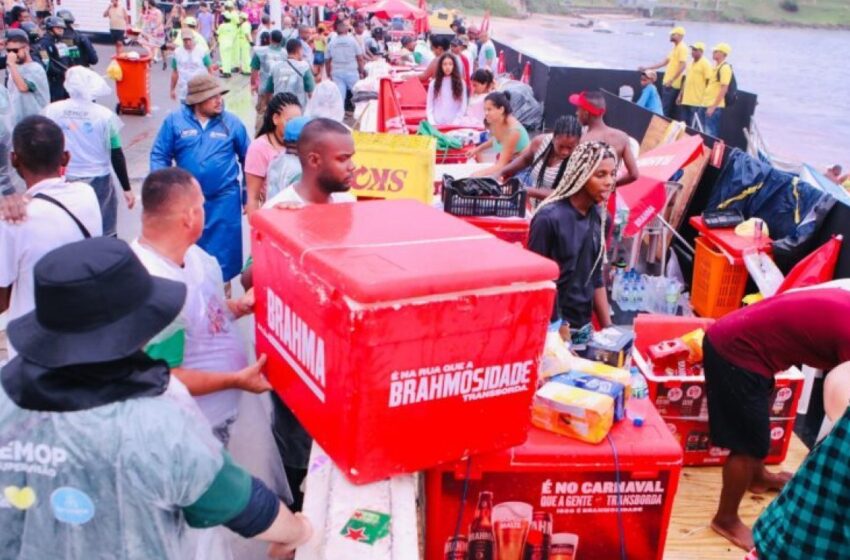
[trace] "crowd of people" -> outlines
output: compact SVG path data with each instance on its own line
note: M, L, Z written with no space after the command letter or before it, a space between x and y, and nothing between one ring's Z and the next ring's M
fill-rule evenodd
M719 137L722 115L735 90L733 67L727 60L732 51L730 44L720 42L713 47L711 53L713 64L705 58L706 44L700 41L694 42L689 49L685 41L685 29L679 25L670 31L670 42L674 45L665 59L655 64L639 67L642 89L637 104L651 111L685 123L712 136ZM660 94L656 85L658 78L656 70L664 67L662 88Z
M17 12L5 37L8 86L0 86L0 154L9 164L0 170L0 311L8 311L8 362L0 372L0 479L8 507L0 507L0 551L45 558L62 549L75 559L122 549L128 558L201 558L213 527L224 526L239 535L269 542L272 557L285 557L312 537L312 522L300 513L312 439L264 376L265 356L251 357L236 322L254 308L252 262L242 254L242 216L266 207L292 212L304 206L353 202L355 140L344 122L344 103L370 60L387 55L384 28L342 6L321 23L310 10L286 7L281 27L271 20L264 2L204 3L190 15L178 0L168 14L146 0L140 33L155 59L171 67L170 94L179 106L164 118L151 150L148 173L141 185L141 232L129 244L117 239L117 179L127 207L136 205L122 148L120 119L95 99L110 92L103 78L87 68L98 60L87 39L73 31L73 13L35 13L45 32ZM487 33L455 22L455 38L431 37L429 53L413 36L402 39L402 60L421 68L420 78L428 83L427 119L438 126L468 119L485 124L491 136L472 155L497 154L477 175L501 180L521 176L534 207L528 249L558 263L557 294L549 325L569 341L587 338L594 312L603 328L612 324L604 273L608 232L605 204L616 188L640 177L628 135L606 124L606 96L593 90L569 96L577 115L558 117L551 132L533 137L513 115L510 97L495 85L496 51ZM794 508L811 512L812 519L844 515L806 497L799 487L807 482L765 471L767 402L773 374L804 356L811 364L835 370L828 412L839 425L800 471L821 481L836 477L827 463L847 437L849 382L846 333L822 317L847 315L847 295L830 289L819 294L779 296L720 321L706 335L706 373L713 440L732 450L713 528L743 548L791 550L799 535L780 522ZM702 58L704 44L694 43L690 65L682 58L684 30L674 28L662 95L654 91L655 70L642 69L647 102L686 119L718 120L731 77L728 44L714 47L715 67ZM272 413L265 427L249 437L274 450L284 487L255 478L229 455L242 400L268 393ZM223 105L229 76L249 73L257 111L254 134ZM745 490L779 490L787 483L790 489L768 510L753 535L737 515ZM119 54L127 40L120 3L114 0L106 10ZM56 522L87 527L83 532L55 530ZM817 350L804 343L817 331ZM233 280L238 280L245 292L235 297ZM831 548L830 533L816 544ZM48 449L44 462L33 449ZM784 339L771 333L780 324Z

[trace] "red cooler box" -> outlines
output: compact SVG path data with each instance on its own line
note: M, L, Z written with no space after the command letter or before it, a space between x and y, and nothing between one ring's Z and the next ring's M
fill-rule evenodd
M729 454L729 450L713 445L710 440L708 418L691 418L665 417L668 428L684 449L684 466L722 465L726 460ZM770 447L764 463L768 465L776 465L781 463L785 460L792 436L795 418L770 418Z
M472 454L506 448L524 441L530 426L530 404L536 386L537 368L554 299L557 267L554 263L483 232L461 220L412 200L312 206L296 210L265 209L252 215L257 353L268 354L267 375L278 393L306 428L354 483L366 483L400 473L416 471Z
M523 247L527 247L530 233L530 220L523 218L505 218L488 216L486 217L468 217L464 216L462 219L482 229L491 233L502 240L518 244Z
M430 470L426 475L426 560L464 557L445 554L453 546L469 551L468 558L505 559L545 558L572 559L620 559L620 539L618 520L618 501L627 559L646 560L662 558L669 522L682 464L682 449L647 399L630 399L626 407L630 415L644 417L644 425L636 428L628 418L615 425L610 434L617 452L617 460L608 441L593 445L532 428L525 443L509 450L473 457L470 464L463 462ZM469 480L462 516L458 517L467 471ZM489 524L481 521L489 516Z

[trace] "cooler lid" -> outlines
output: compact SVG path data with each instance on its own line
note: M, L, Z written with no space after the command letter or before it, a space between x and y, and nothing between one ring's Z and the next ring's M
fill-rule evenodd
M556 263L513 244L509 244L484 231L444 212L412 200L396 200L310 206L296 210L270 209L255 212L250 220L256 235L271 235L283 250L297 257L301 265L353 300L363 303L370 303L464 291L554 280L559 275Z

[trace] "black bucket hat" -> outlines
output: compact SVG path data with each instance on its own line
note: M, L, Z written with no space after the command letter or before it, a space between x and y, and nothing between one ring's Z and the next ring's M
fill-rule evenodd
M186 286L180 283L152 276L125 242L113 238L99 237L69 244L56 249L45 255L34 267L35 310L8 323L8 339L22 358L47 368L58 368L78 364L90 364L114 361L131 356L175 319L183 307L186 295Z

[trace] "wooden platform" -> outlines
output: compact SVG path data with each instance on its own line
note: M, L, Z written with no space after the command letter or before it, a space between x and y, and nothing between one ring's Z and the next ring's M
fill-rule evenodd
M714 533L708 525L715 511L721 487L721 467L687 467L683 471L674 505L664 556L664 560L742 560L745 554ZM756 495L747 493L742 503L741 516L745 523L752 525L776 494ZM808 453L806 446L794 435L790 444L786 460L780 467L768 467L772 470L784 470L795 472Z

